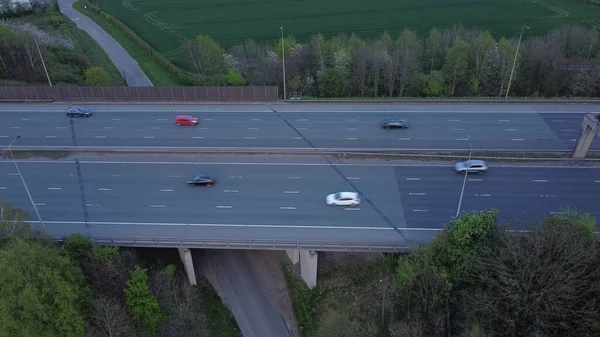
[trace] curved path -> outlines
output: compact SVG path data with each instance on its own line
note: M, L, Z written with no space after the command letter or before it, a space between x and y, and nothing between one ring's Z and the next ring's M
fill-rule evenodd
M77 27L88 33L104 50L114 64L124 76L128 86L154 86L139 66L138 64L128 53L115 39L92 20L79 12L72 7L75 0L58 0L58 2L61 12L75 23Z

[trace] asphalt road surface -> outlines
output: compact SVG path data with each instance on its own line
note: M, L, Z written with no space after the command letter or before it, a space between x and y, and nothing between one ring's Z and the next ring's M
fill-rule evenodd
M93 117L68 119L65 115L64 107L55 105L15 106L6 105L0 108L0 142L8 144L18 133L24 135L14 146L66 146L147 147L257 148L386 149L480 149L499 150L573 150L585 112L600 111L600 107L592 105L519 105L515 104L465 105L438 104L434 105L409 105L359 108L355 105L310 106L281 105L275 107L262 105L197 107L191 106L139 106L109 105L95 107L96 113ZM408 130L383 130L379 122L391 118L408 119L413 126ZM189 114L199 118L199 126L178 126L174 124L175 115ZM595 140L590 150L600 150L600 141Z
M230 239L312 240L389 243L426 240L454 216L458 204L463 178L446 165L409 166L344 164L333 167L323 164L132 163L115 162L22 162L18 164L51 235L64 235L74 232L94 235L185 238ZM600 168L525 167L495 166L490 162L490 171L484 176L468 176L462 206L463 211L498 208L503 222L514 220L511 228L520 229L519 225L553 213L561 212L561 206L572 206L598 217L597 197L600 191ZM0 162L0 200L8 200L34 214L15 168L11 162ZM363 202L357 207L327 206L324 201L325 195L339 191L357 191L363 195ZM214 173L219 181L212 187L188 187L185 180L198 173Z
M58 2L61 12L75 23L78 28L86 32L102 47L113 63L123 75L126 81L128 86L153 86L152 83L141 69L138 64L111 35L105 31L92 20L72 7L75 0L58 0Z

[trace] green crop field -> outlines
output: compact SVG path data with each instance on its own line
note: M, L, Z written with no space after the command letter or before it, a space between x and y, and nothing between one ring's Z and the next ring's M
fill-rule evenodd
M467 27L477 27L491 31L495 37L519 35L521 24L532 26L531 34L541 35L553 28L568 24L578 24L600 26L600 8L585 4L578 0L551 0L537 1L513 0L272 0L100 0L102 9L125 23L159 52L180 64L184 42L200 34L207 34L226 48L250 38L259 41L273 41L280 36L279 27L283 25L286 35L292 34L301 41L308 41L311 35L318 33L330 36L340 33L355 33L365 39L380 34L386 29L393 37L404 28L412 28L424 36L431 27L445 28L460 23Z

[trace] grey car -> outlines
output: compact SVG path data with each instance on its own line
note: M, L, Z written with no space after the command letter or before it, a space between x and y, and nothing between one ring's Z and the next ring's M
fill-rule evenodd
M454 169L458 174L473 173L483 174L487 172L488 166L484 161L480 160L469 160L457 163L456 162Z
M89 109L81 107L69 107L67 110L66 115L71 118L74 117L90 117L93 115L93 111Z

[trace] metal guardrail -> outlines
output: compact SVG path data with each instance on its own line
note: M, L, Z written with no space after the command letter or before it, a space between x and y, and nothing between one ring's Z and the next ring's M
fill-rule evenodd
M469 149L401 149L379 148L282 148L262 147L258 148L222 147L133 147L121 146L117 147L97 146L11 146L12 152L28 151L79 152L114 153L210 153L243 154L251 153L274 154L320 154L324 155L331 154L386 156L397 156L421 158L461 158L465 155L442 154L469 151ZM502 153L551 153L559 155L568 155L573 153L569 150L536 150L514 149L472 149L473 152ZM482 156L477 155L479 159L538 160L557 161L572 160L572 157L516 157ZM7 151L8 146L0 146L0 150ZM585 158L583 159L591 161L600 159ZM428 155L427 152L442 152ZM600 152L596 150L591 150L587 152Z
M246 249L269 250L283 250L290 249L320 251L353 251L376 252L401 252L410 250L412 246L408 244L385 244L370 242L348 242L326 241L294 240L275 240L253 239L204 239L156 237L122 237L100 236L88 236L95 243L100 245L113 246L136 247L178 248L182 247L191 248L218 249ZM52 239L59 241L65 240L63 237L52 237Z

